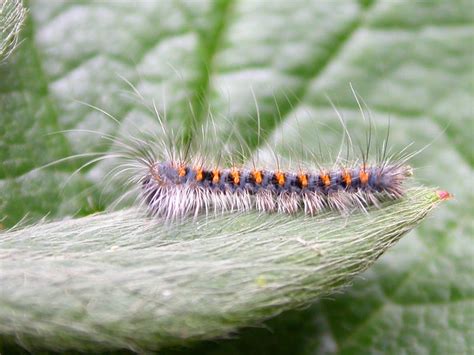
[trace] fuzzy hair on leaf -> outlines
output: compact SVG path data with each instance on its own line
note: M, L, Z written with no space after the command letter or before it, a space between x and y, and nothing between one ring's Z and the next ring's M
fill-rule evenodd
M32 351L42 349L61 351L71 350L94 351L125 349L142 352L174 345L183 345L196 340L224 337L242 326L257 325L263 320L286 310L305 305L345 284L368 267L392 245L422 221L429 212L449 195L428 188L413 188L400 199L369 210L369 214L357 213L347 218L339 214L327 213L312 217L307 215L261 214L255 211L228 214L212 217L201 215L194 220L186 219L178 224L166 225L136 209L94 215L87 217L40 224L0 233L1 284L0 301L0 334Z

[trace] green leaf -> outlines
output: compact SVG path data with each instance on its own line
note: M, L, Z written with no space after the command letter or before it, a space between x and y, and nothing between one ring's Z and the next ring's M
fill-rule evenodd
M371 108L374 121L382 127L391 117L391 140L397 150L414 141L417 148L428 147L412 160L417 180L428 185L438 185L454 193L456 199L392 249L346 291L321 302L308 310L281 315L268 324L275 331L245 330L237 339L199 345L197 352L261 351L348 353L387 352L466 353L474 350L474 312L472 188L474 157L472 107L474 88L472 45L474 38L472 1L432 2L351 1L322 3L245 1L128 3L32 1L19 48L0 67L0 211L5 226L12 226L26 215L33 219L45 216L56 217L84 215L104 208L105 201L96 187L106 168L98 165L74 176L64 189L61 185L81 163L75 162L37 172L35 168L69 155L107 149L100 137L83 134L49 134L64 129L91 129L114 134L118 128L96 111L74 101L78 100L103 108L124 122L146 122L150 117L143 104L122 98L131 92L119 75L129 79L150 103L153 97L161 110L165 104L170 121L190 127L191 116L203 122L211 105L219 132L225 134L237 127L252 149L257 147L253 90L261 116L264 136L279 146L282 154L297 150L302 141L316 147L318 135L331 148L341 139L333 134L338 123L325 95L329 96L345 116L351 132L360 133L361 118L349 86L350 82Z
M369 266L405 234L421 222L429 211L442 201L439 194L431 189L421 188L409 190L403 199L367 213L355 213L349 218L331 213L315 217L280 215L264 215L254 212L188 219L177 225L165 225L159 220L143 216L143 211L127 210L32 226L0 234L3 258L0 280L4 290L0 297L0 333L14 338L24 346L33 350L40 348L63 350L71 349L92 351L129 348L141 352L226 335L238 327L255 324L265 318L304 305L342 285Z

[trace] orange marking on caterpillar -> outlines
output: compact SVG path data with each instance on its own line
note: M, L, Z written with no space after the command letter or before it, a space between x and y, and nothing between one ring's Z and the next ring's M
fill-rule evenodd
M212 172L213 176L212 181L213 184L215 184L219 183L220 177L220 171L218 169L214 169Z
M364 169L366 168L362 168L359 173L359 177L361 184L365 185L366 184L368 183L369 179L369 173Z
M178 167L178 173L179 177L184 177L186 174L186 170L185 166L182 165Z
M230 174L233 179L234 184L237 185L240 183L240 173L238 169L233 168Z
M308 186L308 178L306 174L302 173L297 176L297 177L303 189L304 188Z
M261 184L263 180L262 172L258 170L254 170L253 172L252 170L252 176L254 177L256 184Z
M275 173L275 176L279 185L282 186L284 186L286 179L284 173L283 173L279 171Z
M197 168L199 169L196 169L196 181L200 182L201 181L202 181L204 177L203 174L203 170L201 168Z
M326 173L322 173L320 176L321 179L325 187L329 187L331 185L331 181L330 176Z
M350 172L348 170L344 170L342 173L342 177L343 181L346 185L346 187L350 187L352 182L352 178Z

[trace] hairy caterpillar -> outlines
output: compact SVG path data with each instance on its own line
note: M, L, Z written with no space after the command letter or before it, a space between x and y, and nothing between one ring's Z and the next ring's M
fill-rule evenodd
M187 165L183 162L167 161L150 161L147 173L142 180L144 198L152 214L166 217L171 219L189 214L196 215L202 210L226 211L255 209L267 212L295 213L301 209L307 214L314 215L328 208L344 212L354 207L364 208L387 199L397 199L403 195L403 181L412 174L410 167L397 164L389 164L382 166L362 166L315 172L287 172L279 170L251 169L233 167L225 169L216 168L208 169L198 165Z
M150 214L171 221L189 216L236 211L258 210L263 212L292 214L300 212L313 216L330 210L345 214L357 209L365 211L368 207L377 206L387 201L400 199L404 194L406 181L412 174L412 168L406 163L415 153L405 153L405 149L397 154L390 154L388 147L389 129L377 153L377 159L371 160L372 123L369 118L369 128L366 134L366 142L359 155L354 153L354 145L342 117L335 108L336 115L344 130L343 141L336 161L327 166L317 161L307 164L299 162L297 170L290 166L286 169L281 167L281 158L275 155L275 165L256 161L255 157L241 152L243 163L237 163L218 134L209 129L212 124L194 130L191 139L185 143L181 129L172 130L153 103L152 111L158 120L159 134L140 134L122 139L106 137L116 143L117 149L111 156L125 158L126 162L119 164L113 176L126 172L129 176L128 183L139 190L138 198ZM354 93L365 122L366 117L357 97ZM347 157L342 158L343 145L347 150ZM118 123L116 119L104 111L99 110ZM235 130L232 135L239 136Z

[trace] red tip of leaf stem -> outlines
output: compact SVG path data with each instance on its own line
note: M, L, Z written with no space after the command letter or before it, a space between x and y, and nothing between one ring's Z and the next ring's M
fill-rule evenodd
M436 192L438 197L442 200L449 200L453 198L454 196L450 193L446 191L439 190L437 191Z

